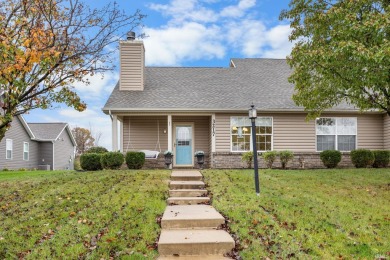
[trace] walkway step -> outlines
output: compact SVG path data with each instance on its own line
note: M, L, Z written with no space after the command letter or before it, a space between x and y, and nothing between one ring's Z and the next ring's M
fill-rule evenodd
M205 185L203 181L170 181L169 187L171 188L169 189L204 189L205 187Z
M201 197L207 195L208 191L204 189L203 190L197 189L181 189L177 190L169 190L169 196L172 197Z
M178 205L176 206L167 206L165 211L161 220L161 225L162 229L189 229L193 228L214 229L225 223L225 219L220 213L215 210L215 208L209 205Z
M172 256L176 255L183 256L197 255L197 259L201 255L222 255L228 253L234 248L235 244L233 239L226 231L220 230L164 230L163 228L158 245L158 251L161 256Z
M205 203L209 203L210 202L210 198L208 197L171 197L167 199L167 201L168 205L172 204L181 205L193 205Z
M203 178L202 174L198 171L173 171L171 174L171 180L174 181L201 181Z

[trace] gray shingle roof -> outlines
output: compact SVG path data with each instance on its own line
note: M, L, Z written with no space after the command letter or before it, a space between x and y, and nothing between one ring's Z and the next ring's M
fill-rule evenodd
M187 109L198 110L247 110L252 102L258 110L303 110L294 104L291 98L294 90L294 85L289 83L287 79L292 71L284 59L267 59L252 58L248 59L231 59L235 67L224 68L146 67L144 91L119 91L118 83L102 110L115 110L165 110L183 110ZM337 110L350 110L354 108L345 105L337 107Z
M64 129L67 125L66 123L28 123L28 125L33 133L36 139L41 140L56 140L59 135Z

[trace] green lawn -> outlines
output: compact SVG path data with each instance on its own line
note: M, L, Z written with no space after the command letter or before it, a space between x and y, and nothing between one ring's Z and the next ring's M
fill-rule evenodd
M245 259L257 259L264 257L283 259L287 258L310 259L332 259L336 258L351 259L388 259L390 255L390 169L352 169L342 170L260 170L261 194L258 198L254 192L253 170L207 170L203 171L208 188L212 194L212 205L229 219L228 225L231 230L239 239L240 255Z
M114 258L149 259L157 258L157 251L154 246L160 230L155 217L163 212L166 206L166 201L170 171L137 171L66 172L57 171L53 172L36 171L32 172L0 172L0 259L20 258L35 259L53 258L58 259L75 259L79 258L102 259Z

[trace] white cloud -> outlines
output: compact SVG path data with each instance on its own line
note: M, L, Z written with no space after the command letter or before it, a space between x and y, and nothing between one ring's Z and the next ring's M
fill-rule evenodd
M198 0L172 0L169 4L165 5L161 4L150 4L148 8L154 9L153 10L161 12L163 15L172 17L169 23L176 24L180 24L185 21L204 22L215 22L218 18L216 13L212 10L205 7L200 4Z
M103 75L99 73L92 76L86 76L86 80L88 80L90 84L86 84L81 82L75 82L74 86L76 90L80 95L82 99L92 99L101 98L101 96L105 96L111 92L113 84L115 85L119 78L119 73L115 71L111 72L107 72Z
M243 0L239 1L238 5L234 5L228 6L223 9L220 14L220 16L225 17L229 17L238 18L244 16L247 9L254 7L256 4L256 0Z
M144 39L146 51L146 64L157 66L178 66L187 61L218 59L224 58L227 52L241 53L245 57L285 58L291 50L293 44L288 41L290 30L288 25L276 25L272 27L268 26L266 22L257 17L256 6L256 0L238 0L234 5L230 5L218 10L212 9L210 5L216 2L216 0L172 0L167 4L151 4L150 8L168 17L168 21L165 25L158 28L144 28L144 33L150 37Z
M220 40L220 35L221 33L219 27L215 26L205 27L207 26L194 22L186 23L181 26L169 27L157 29L145 28L145 32L150 36L144 40L146 60L147 65L180 65L181 61L190 60L221 58L225 55L225 48Z
M102 112L99 107L93 107L81 112L79 112L70 108L66 108L59 111L59 115L66 121L64 122L69 122L71 128L76 127L80 127L90 129L93 135L96 135L97 133L101 133L101 138L98 145L106 147L107 149L111 149L112 146L111 141L111 121L110 117Z

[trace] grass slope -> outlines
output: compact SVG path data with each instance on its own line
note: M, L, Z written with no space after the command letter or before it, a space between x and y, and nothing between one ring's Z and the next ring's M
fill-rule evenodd
M292 170L260 170L261 196L257 197L254 190L253 170L208 170L202 171L213 197L212 203L220 212L228 217L230 230L237 235L240 242L241 256L245 259L258 259L262 257L278 258L319 259L350 258L357 259L387 259L390 255L390 169L350 169L346 170L306 170L302 171Z
M156 223L156 215L162 214L166 206L165 200L167 196L169 171L138 171L63 172L8 172L0 173L0 258L55 259L75 259L79 258L104 259L111 257L138 259L154 259L157 255L154 244L159 233L159 227Z

